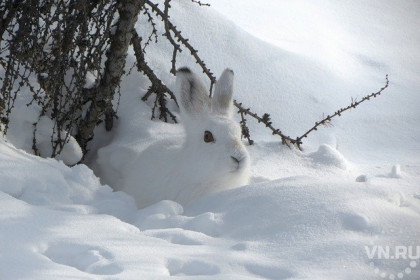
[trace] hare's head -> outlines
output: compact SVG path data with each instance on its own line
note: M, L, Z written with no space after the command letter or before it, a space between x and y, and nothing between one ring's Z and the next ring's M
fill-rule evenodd
M182 68L177 71L176 81L177 85L176 95L179 101L181 115L187 136L185 144L186 149L191 150L191 156L195 157L198 165L197 168L210 168L214 176L228 177L241 177L241 183L245 184L248 178L250 159L247 151L241 140L241 131L239 125L233 118L233 82L234 74L232 70L226 69L216 83L213 97L210 100L205 86L201 79L188 68Z

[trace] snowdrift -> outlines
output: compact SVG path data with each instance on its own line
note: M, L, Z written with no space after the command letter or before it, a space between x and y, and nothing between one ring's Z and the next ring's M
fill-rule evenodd
M159 279L176 276L180 279L195 277L206 279L283 279L293 278L324 279L348 279L353 278L374 279L375 267L388 274L408 268L411 262L376 262L373 266L365 254L365 246L380 244L415 244L418 240L420 199L403 193L414 193L417 188L407 183L417 179L414 175L404 174L403 184L389 174L371 176L367 182L356 182L354 177L342 170L336 163L339 158L335 157L328 161L317 155L293 155L303 166L301 171L312 170L313 176L294 176L252 185L211 195L185 207L170 201L162 201L145 209L137 210L131 197L119 192L112 192L108 186L100 186L99 181L86 166L81 165L70 168L54 160L40 158L29 155L2 142L0 146L1 172L0 203L0 275L2 279L71 279L105 279L107 275L117 279L135 279L139 277ZM331 164L328 168L318 164ZM271 147L258 147L265 150Z

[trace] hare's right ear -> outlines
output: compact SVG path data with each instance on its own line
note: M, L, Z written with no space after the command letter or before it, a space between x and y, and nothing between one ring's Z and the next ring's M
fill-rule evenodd
M234 72L230 69L225 69L218 81L216 82L214 95L212 99L212 113L223 115L231 118L233 114L233 88Z
M205 86L199 77L192 72L189 68L184 67L177 70L176 75L176 82L177 96L181 110L181 114L185 113L193 118L198 116L207 114L210 109L210 99L207 94L207 91Z

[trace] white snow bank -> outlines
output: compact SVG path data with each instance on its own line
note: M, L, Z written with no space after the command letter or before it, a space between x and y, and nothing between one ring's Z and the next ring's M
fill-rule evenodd
M128 219L129 215L136 209L133 199L121 192L115 193L110 187L100 185L99 180L87 166L83 165L76 165L71 169L62 162L58 162L53 159L44 159L30 155L0 140L0 156L2 162L0 172L0 191L1 191L15 198L26 202L33 205L47 206L54 209L84 214L101 213L106 213L114 215L123 220Z
M198 278L203 279L339 279L375 279L375 268L388 275L404 269L408 265L403 261L375 260L373 267L365 252L365 246L411 244L418 242L420 207L418 188L411 182L418 177L409 169L402 180L371 173L371 180L363 183L355 182L353 174L346 175L337 169L327 172L317 169L304 155L301 161L309 163L300 170L309 169L318 176L295 176L218 193L199 200L185 208L173 201L163 201L141 210L136 210L132 199L122 193L112 192L109 187L100 185L97 178L83 165L70 168L54 160L31 156L4 143L0 143L0 279L109 279L139 279L166 279L176 275L180 279ZM420 275L414 268L410 276L414 279ZM263 169L257 164L257 174L264 175ZM286 160L295 156L285 153Z
M51 141L58 139L54 123L49 117L45 116L40 117L41 108L35 104L28 106L26 105L30 103L32 96L29 91L22 90L18 95L16 99L14 108L10 116L9 128L7 134L7 139L16 147L24 150L30 153L34 153L33 146L33 140L35 136L37 149L41 157L50 157L52 154L52 146ZM61 160L68 165L73 165L80 161L83 155L82 151L76 140L71 136L69 136L68 141L60 154L56 156L56 159ZM35 135L34 136L34 124L37 123ZM66 131L62 131L62 135L65 135Z
M335 167L343 169L347 169L347 162L343 155L338 152L337 150L330 146L326 144L324 144L319 147L317 151L310 154L309 155L313 162L317 165L336 166Z

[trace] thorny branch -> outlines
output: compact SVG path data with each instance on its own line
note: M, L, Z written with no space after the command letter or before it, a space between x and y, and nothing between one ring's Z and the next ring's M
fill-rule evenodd
M174 75L176 75L176 61L177 53L182 51L179 44L176 43L172 36L170 31L169 20L169 15L170 1L172 0L165 0L164 5L164 17L162 18L164 22L165 30L164 36L166 37L173 47L173 52L171 61L172 65L170 72Z
M331 115L327 115L326 117L321 120L317 122L314 123L316 124L312 127L301 136L296 138L294 145L295 144L300 150L300 146L302 143L302 139L307 137L309 133L310 133L317 130L319 126L323 125L327 125L331 122L332 118L339 116L346 111L355 108L362 103L378 96L382 94L383 91L387 88L388 88L389 82L388 76L387 74L385 78L386 80L385 84L378 92L372 93L364 97L359 101L356 101L356 100L352 98L351 103L347 107L341 108Z
M167 27L169 31L173 32L174 36L176 37L178 42L182 43L182 45L188 49L196 61L197 65L198 63L202 69L203 73L205 73L210 80L211 84L210 85L210 96L211 96L214 83L215 83L216 79L211 71L207 67L203 60L198 56L198 51L192 47L188 39L184 38L179 30L169 21L167 21ZM167 18L165 12L160 9L157 4L154 3L149 0L146 0L146 4L151 7L153 11L160 17L163 19ZM176 60L176 54L180 50L177 43L173 44L173 48L178 50L173 52Z
M378 92L372 93L364 97L359 101L352 98L351 104L346 107L341 108L334 113L325 117L321 120L314 123L316 124L299 137L293 138L282 133L280 130L273 127L269 114L265 113L262 117L259 116L255 113L251 112L250 108L243 108L242 103L238 103L235 99L234 104L238 109L238 113L242 116L241 117L240 125L241 123L242 133L243 137L247 139L250 145L254 142L250 139L249 130L246 125L246 121L243 115L247 115L255 119L260 123L262 123L271 130L273 135L277 135L282 139L282 143L290 147L290 144L296 147L300 150L302 150L302 140L308 136L312 132L317 130L319 126L323 125L324 126L330 124L332 119L339 116L346 111L355 108L362 103L378 96L388 87L389 83L388 75L386 75L386 83Z
M243 111L239 111L239 113L241 117L240 125L241 129L241 133L244 138L247 139L249 145L253 145L254 141L252 140L250 136L250 132L248 127L247 125L247 121L245 117L245 112Z
M200 6L208 6L209 8L210 4L201 2L201 1L196 0L192 0L192 2L198 4Z
M132 31L137 20L138 15L145 2L134 0L127 0L123 2L118 2L117 6L119 15L119 19L116 25L116 30L110 41L109 51L107 53L107 59L105 63L103 76L100 82L96 88L95 98L92 99L89 109L86 115L80 122L80 128L76 137L79 143L86 154L88 142L93 138L95 128L99 119L105 116L105 126L107 131L111 130L113 126L113 122L115 114L112 102L115 92L119 85L123 73L127 55L127 51L132 38Z
M143 6L143 14L147 16L148 20L148 21L152 27L152 30L146 41L142 50L144 52L149 44L153 41L153 36L154 38L154 42L157 43L158 41L158 35L157 33L158 31L156 27L156 23L155 23L154 19L150 13L149 9L145 6Z
M158 105L161 111L160 118L161 119L167 122L167 118L166 114L168 114L175 123L177 122L175 117L166 106L166 102L164 98L165 93L169 94L170 98L174 100L178 106L175 96L171 90L165 85L162 82L156 75L152 69L148 65L145 60L144 53L141 46L141 39L135 29L132 30L133 35L131 41L137 61L137 65L138 71L144 73L152 83L145 95L141 99L145 101L154 93L156 94L156 98L152 112L152 120L155 116L155 110Z
M33 147L37 154L36 131L38 122L43 115L52 119L54 123L51 136L51 158L60 153L70 136L78 130L77 125L81 119L83 107L91 97L87 98L83 93L87 74L99 71L103 55L109 44L109 31L116 5L107 0L83 1L79 3L66 0L52 0L38 1L34 0L20 1L5 0L0 3L0 15L1 19L0 36L1 40L0 55L0 65L6 70L0 79L1 86L0 93L0 114L4 135L7 131L9 115L14 106L15 98L24 86L34 96L27 106L36 105L40 106L40 114L38 120L34 120ZM37 76L37 82L32 78Z
M262 123L268 128L271 130L273 135L279 135L282 141L282 144L289 146L289 143L294 144L296 140L295 140L290 137L283 134L280 130L273 127L269 114L265 113L262 117L259 116L255 113L251 112L251 108L244 108L242 104L243 103L238 103L235 99L234 101L234 105L238 108L238 112L241 116L242 120L241 122L242 132L243 136L247 139L250 145L252 145L254 141L250 140L249 130L247 126L246 128L246 121L244 121L244 115L247 115L255 119L258 123ZM246 132L245 134L244 132L244 128Z

